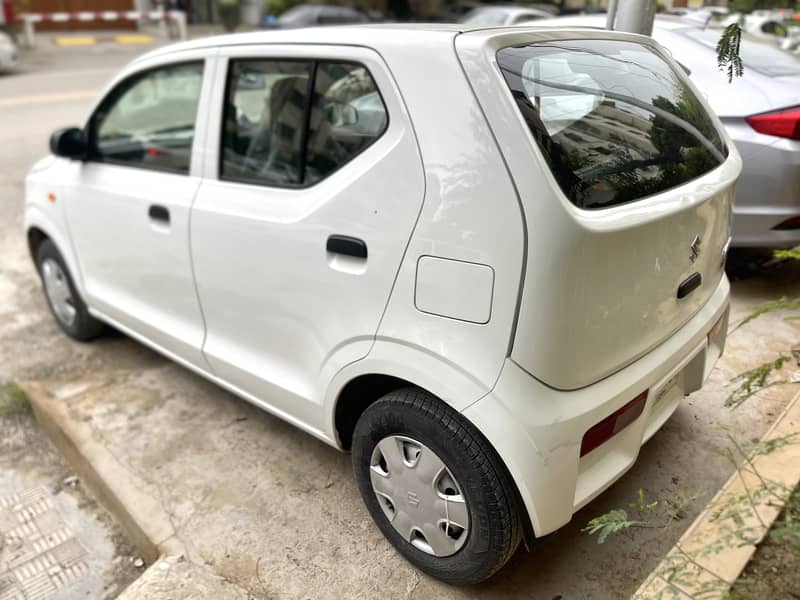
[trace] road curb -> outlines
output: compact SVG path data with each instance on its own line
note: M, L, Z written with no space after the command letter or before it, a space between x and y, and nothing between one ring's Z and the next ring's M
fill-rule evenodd
M156 498L144 491L149 486L118 460L103 444L96 439L90 426L71 417L64 397L57 398L49 393L40 383L25 382L18 384L26 395L37 420L52 442L62 453L66 460L128 534L131 540L146 561L154 562L161 556L185 556L185 548L177 536L169 516Z
M723 599L750 561L757 547L781 512L790 494L779 494L783 500L776 503L774 495L751 498L753 508L738 526L740 531L744 528L756 535L757 541L753 543L732 540L732 531L726 519L720 518L721 513L730 506L730 500L758 488L762 478L779 483L791 490L800 483L800 442L799 438L795 443L783 446L767 454L749 455L757 474L745 469L737 470L713 498L675 545L632 596L632 600L649 600L659 598L702 598L706 600ZM767 441L800 432L800 392L789 403L761 440L762 444ZM705 549L716 549L712 553Z

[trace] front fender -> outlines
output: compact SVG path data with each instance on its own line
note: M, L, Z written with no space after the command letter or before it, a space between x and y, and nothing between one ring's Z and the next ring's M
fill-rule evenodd
M24 219L24 224L26 235L34 228L39 230L55 244L64 259L80 295L85 299L86 297L82 274L78 261L67 233L63 218L55 217L36 203L28 203L25 208ZM31 257L35 262L35 257Z

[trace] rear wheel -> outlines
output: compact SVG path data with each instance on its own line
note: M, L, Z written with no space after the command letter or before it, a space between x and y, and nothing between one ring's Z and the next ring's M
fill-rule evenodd
M514 487L501 461L489 444L472 424L437 398L418 388L407 388L389 393L366 409L356 425L353 442L353 467L362 497L375 522L398 551L416 567L432 576L456 584L478 583L488 578L505 564L519 545L522 531Z
M103 332L104 326L90 315L86 306L78 293L65 262L57 248L50 239L46 239L40 245L36 253L36 263L42 282L46 298L52 314L60 327L69 337L81 341L85 341L97 336Z

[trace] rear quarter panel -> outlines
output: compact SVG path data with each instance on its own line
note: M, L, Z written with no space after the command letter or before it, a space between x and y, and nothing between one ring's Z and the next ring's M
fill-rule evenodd
M374 353L380 354L384 368L388 368L396 355L398 368L414 354L434 369L429 378L463 380L464 385L443 389L443 399L460 411L494 386L510 347L525 253L525 228L519 200L493 135L463 73L451 41L445 46L439 33L419 32L414 45L388 43L380 49L396 79L408 107L424 165L426 188L424 204L378 333ZM422 312L414 305L418 261L423 255L489 266L494 272L490 317L486 323L475 323ZM442 282L443 292L447 292L447 282ZM437 365L447 365L448 371Z

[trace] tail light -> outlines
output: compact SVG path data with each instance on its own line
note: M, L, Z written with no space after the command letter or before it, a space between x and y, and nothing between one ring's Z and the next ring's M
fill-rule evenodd
M796 140L800 140L800 107L796 107L789 109L747 117L746 120L751 127L759 133Z
M774 230L793 230L800 229L800 216L796 216L788 219L780 223L772 228Z
M631 401L592 427L584 434L581 445L580 452L581 457L587 454L604 443L631 424L642 414L648 394L647 389Z

